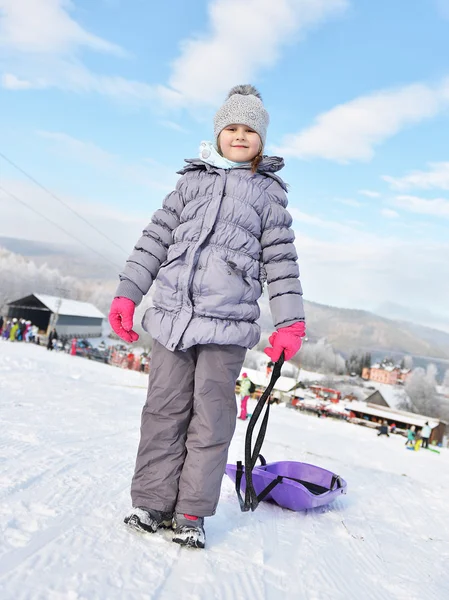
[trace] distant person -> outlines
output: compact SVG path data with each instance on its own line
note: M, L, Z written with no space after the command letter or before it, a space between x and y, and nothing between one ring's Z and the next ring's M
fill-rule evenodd
M32 329L32 332L30 337L30 341L34 342L34 343L39 345L40 344L39 329L37 325L33 325L31 329Z
M130 351L127 356L127 368L132 370L134 366L135 355L134 354L132 351Z
M414 446L415 442L416 435L415 431L415 427L413 424L407 431L407 440L405 444L405 446L411 445L409 446Z
M422 445L423 448L428 448L429 443L429 439L431 435L431 428L428 422L426 422L421 431Z
M146 312L142 324L154 340L147 401L142 413L141 436L131 493L134 508L124 521L133 528L153 532L159 527L174 524L174 543L196 547L205 547L204 518L215 514L227 460L228 450L236 425L235 385L248 348L255 346L260 338L258 302L264 281L268 281L271 308L276 331L270 338L270 347L265 350L271 361L276 362L284 350L287 361L300 349L305 330L302 296L291 217L287 210L286 186L277 173L283 166L283 159L263 155L269 117L258 92L252 85L242 85L232 89L214 119L214 142L201 142L198 159L188 160L176 187L153 217L120 276L121 281L110 311L109 320L115 333L128 342L135 342L138 336L132 329L135 308L155 280L153 306Z
M50 333L48 337L47 344L47 350L53 351L52 350L54 349L56 341L58 340L58 336L57 332L55 328L53 328Z
M251 381L248 377L246 372L242 374L240 386L240 413L238 418L242 420L247 420L247 406L250 395Z
M3 316L0 315L0 337L1 335L3 330L4 320Z
M378 437L382 435L389 437L389 431L388 422L385 420L384 420L379 428Z
M16 341L17 337L17 333L19 329L19 325L16 318L13 318L12 323L12 325L9 334L9 340L12 341Z

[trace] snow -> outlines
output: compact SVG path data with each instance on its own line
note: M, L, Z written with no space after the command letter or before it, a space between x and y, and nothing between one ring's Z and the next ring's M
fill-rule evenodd
M303 460L332 470L348 481L348 493L327 507L296 514L264 503L253 513L240 513L232 482L225 477L217 515L206 520L207 550L184 549L171 542L169 532L142 535L127 530L122 521L130 507L129 488L138 440L141 407L145 399L147 376L30 345L0 342L0 400L2 431L0 446L0 597L4 600L184 599L189 600L331 600L449 598L449 535L447 525L449 521L449 451L442 447L440 455L426 451L406 451L403 437L378 438L375 431L341 421L321 419L273 404L263 453L268 460ZM243 458L246 423L238 421L229 461Z
M85 317L105 319L105 315L91 303L65 299L54 296L42 294L34 294L35 297L54 313L58 312L61 315ZM58 310L58 303L60 303L59 312Z

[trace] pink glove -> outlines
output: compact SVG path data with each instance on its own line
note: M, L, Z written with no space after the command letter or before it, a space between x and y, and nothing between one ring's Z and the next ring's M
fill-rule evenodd
M272 347L265 348L264 351L270 358L273 362L277 362L281 355L282 351L284 351L284 357L286 362L293 357L300 349L302 344L302 340L301 338L305 336L305 322L297 322L287 327L281 328L270 336L269 341Z
M116 297L112 302L109 314L109 323L116 334L125 341L131 343L137 341L139 338L138 334L132 330L133 324L133 319L135 308L135 303L130 299L123 297Z

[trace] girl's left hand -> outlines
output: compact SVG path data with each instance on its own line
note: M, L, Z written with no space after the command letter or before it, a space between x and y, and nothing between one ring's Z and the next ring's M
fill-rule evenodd
M281 328L270 336L269 341L272 347L265 348L264 351L274 363L278 361L283 351L284 351L285 361L289 360L300 350L302 343L302 339L305 335L305 322L297 322L287 327Z

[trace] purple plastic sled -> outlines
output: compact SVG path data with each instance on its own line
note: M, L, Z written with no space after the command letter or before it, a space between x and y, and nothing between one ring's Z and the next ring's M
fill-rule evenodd
M327 470L310 464L290 461L282 461L254 467L252 474L254 489L258 495L274 480L279 476L282 476L282 482L276 485L263 500L272 501L281 507L296 511L300 511L328 504L341 494L346 493L347 483L342 478ZM226 473L235 483L237 471L236 465L229 463L226 467ZM244 493L247 486L244 473L241 482L241 488Z

